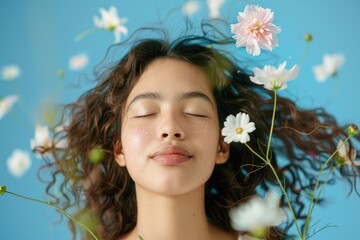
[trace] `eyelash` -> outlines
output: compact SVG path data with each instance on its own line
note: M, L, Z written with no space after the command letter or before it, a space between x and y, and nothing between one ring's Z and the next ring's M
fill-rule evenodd
M157 114L158 113L150 113L152 114L148 114L135 116L135 118L142 118L151 117Z
M200 114L188 113L185 112L184 115L187 115L195 117L205 118L208 116Z
M183 114L189 116L197 117L201 118L205 118L208 116L200 114L188 113L184 112ZM143 118L155 116L158 113L150 113L152 114L148 114L135 116L135 118Z

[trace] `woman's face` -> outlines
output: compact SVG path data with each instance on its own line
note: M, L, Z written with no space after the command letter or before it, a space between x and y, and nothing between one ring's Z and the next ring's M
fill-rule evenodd
M143 188L156 193L168 195L175 195L189 192L202 186L208 180L216 163L222 163L227 160L228 146L221 141L216 103L207 76L197 67L182 60L168 59L159 59L150 64L141 76L128 97L123 113L121 137L121 145L116 155L117 162L122 166L126 166L138 189Z

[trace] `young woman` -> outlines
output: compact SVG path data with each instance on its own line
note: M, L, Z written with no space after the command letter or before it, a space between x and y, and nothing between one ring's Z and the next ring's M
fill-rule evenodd
M65 209L77 207L87 212L96 223L93 229L100 239L155 239L237 239L239 233L232 228L228 212L231 207L278 184L270 167L257 168L264 162L243 144L226 144L221 133L225 119L230 114L235 115L239 112L247 113L257 129L251 133L248 145L260 153L267 147L261 143L267 143L273 107L272 92L248 80L251 73L243 70L236 58L223 51L230 40L214 38L205 33L199 36L187 35L171 41L165 36L135 41L129 52L107 71L100 75L98 84L84 94L75 102L66 107L65 116L68 123L57 137L66 138L67 144L65 148L40 149L44 152L52 152L44 168L53 170L53 179L48 186L48 193L54 186L61 186L62 197L53 196ZM299 220L307 215L304 206L306 193L315 183L319 167L336 148L339 139L345 139L348 134L324 109L301 110L289 99L279 97L277 103L276 118L270 156L279 177L285 181L286 190ZM340 174L351 182L359 177L359 168L353 165L339 167L331 180ZM271 228L266 239L285 239L293 221L289 219L288 224L282 228ZM90 156L95 148L102 153L100 161L92 161ZM285 199L281 198L281 205L286 205ZM75 238L75 225L71 223Z

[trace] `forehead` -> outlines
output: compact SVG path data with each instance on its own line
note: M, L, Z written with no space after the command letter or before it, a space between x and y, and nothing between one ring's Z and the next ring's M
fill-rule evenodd
M204 93L213 99L210 81L202 69L194 65L183 60L167 58L162 59L157 59L148 66L140 77L130 93L128 100L131 99L138 94L146 92L160 92L168 96L179 94L183 92L195 91L199 91Z

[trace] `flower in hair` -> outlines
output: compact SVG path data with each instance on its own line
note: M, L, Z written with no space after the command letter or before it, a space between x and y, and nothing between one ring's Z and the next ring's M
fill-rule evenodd
M29 153L19 149L16 149L8 159L7 164L9 172L16 177L20 177L30 168L31 164L31 159Z
M16 95L11 95L1 99L0 97L0 118L1 120L4 116L13 106L18 100L18 96Z
M278 45L278 40L277 35L281 30L279 27L272 23L274 16L273 12L269 9L265 9L256 5L249 5L245 7L244 12L239 12L237 17L238 23L234 24L231 24L231 32L234 34L233 37L236 41L236 47L241 47L245 46L247 53L257 56L261 53L261 49L271 50Z
M254 123L250 121L249 115L245 113L240 112L235 116L230 114L226 119L224 123L224 127L222 130L222 134L226 138L223 140L229 144L232 142L238 142L245 143L251 140L250 139L249 133L253 132L256 128Z
M294 79L298 76L299 69L300 69L298 65L294 65L290 70L285 70L286 62L285 60L282 64L280 64L278 68L272 67L274 66L267 65L262 69L256 67L253 69L254 75L255 76L250 76L250 80L255 83L257 84L264 85L264 89L265 88L269 90L282 90L286 88L287 86L287 82Z
M119 18L117 14L117 8L113 6L109 8L109 11L107 11L103 8L99 9L101 15L101 19L96 16L94 16L94 23L97 28L108 30L113 32L115 37L115 42L119 42L120 40L120 35L122 34L127 35L128 31L126 27L123 24L127 22L127 18Z
M357 150L353 149L349 152L349 146L344 143L343 140L340 139L337 146L338 150L337 156L336 157L336 161L341 164L346 164L350 165L353 163L356 165L360 166L360 161L354 161L356 157L356 151Z
M231 221L231 225L233 229L240 232L243 231L248 231L254 236L261 238L265 235L268 227L273 226L277 226L283 223L287 220L287 216L285 210L279 207L279 196L273 191L269 191L264 199L258 196L252 198L248 201L230 209L229 214Z
M320 82L324 82L328 77L335 76L340 68L344 63L345 62L345 58L343 54L325 54L323 57L323 63L320 65L316 65L313 69L313 71L315 75L316 80Z

